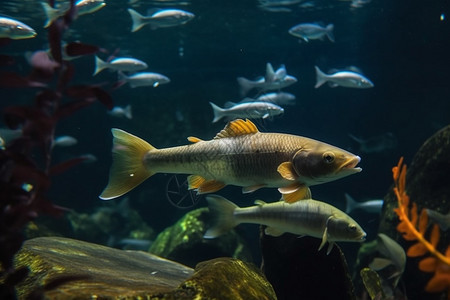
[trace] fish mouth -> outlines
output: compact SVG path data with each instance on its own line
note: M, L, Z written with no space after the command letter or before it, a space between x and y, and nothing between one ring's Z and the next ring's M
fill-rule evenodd
M356 167L360 161L362 159L358 156L354 156L354 157L350 159L341 166L340 168L341 172L343 170L350 171L355 173L363 171L361 167Z
M367 235L364 231L360 237L359 236L359 241L362 242L366 240L366 237Z

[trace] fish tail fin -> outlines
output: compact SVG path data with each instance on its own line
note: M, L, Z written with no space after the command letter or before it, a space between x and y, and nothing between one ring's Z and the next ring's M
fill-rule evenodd
M131 105L127 105L124 110L125 114L125 117L128 119L132 119L132 114Z
M326 28L326 33L328 38L331 42L335 42L335 39L333 31L334 29L334 24L329 24Z
M213 110L214 116L214 118L212 122L213 123L217 122L225 116L224 113L225 110L223 109L211 102L209 102Z
M95 56L95 69L93 75L94 76L101 72L103 70L108 66L108 63L107 63L101 59L97 56Z
M131 32L135 32L142 28L145 24L142 20L143 20L144 16L140 14L136 11L130 8L129 7L128 11L132 19L132 27Z
M326 82L327 82L327 75L320 70L317 66L315 66L316 74L316 83L315 88L318 88Z
M113 162L110 171L108 184L102 193L99 197L103 200L109 200L121 196L134 188L146 179L154 174L146 168L143 162L144 155L151 150L158 151L153 146L141 139L120 129L113 128L111 131L113 135L113 147L112 151L113 157Z
M349 194L345 193L346 207L345 212L347 213L345 214L350 214L353 210L357 204L355 200Z
M45 15L46 15L47 19L45 24L44 27L45 28L49 27L52 23L54 21L60 16L60 12L58 9L52 8L49 4L45 2L41 2L41 6L43 7Z
M217 237L225 233L233 228L239 224L234 216L234 211L239 208L239 207L232 202L223 197L216 195L210 195L206 197L208 203L208 207L210 212L213 216L213 223L212 227L207 230L203 237L208 239Z
M245 96L253 87L250 80L247 79L243 77L239 77L238 76L237 81L240 87L240 90L241 96Z

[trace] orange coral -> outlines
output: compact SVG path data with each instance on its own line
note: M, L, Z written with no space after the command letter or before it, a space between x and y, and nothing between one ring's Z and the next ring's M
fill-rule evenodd
M418 217L418 209L416 203L411 203L411 208L409 208L410 201L409 197L406 193L406 175L407 167L403 163L403 156L399 161L398 165L392 169L394 182L395 186L394 191L398 201L398 208L394 209L400 220L397 229L407 241L418 241L410 247L407 252L407 256L412 257L417 257L425 255L428 251L432 255L422 259L419 263L419 269L424 272L434 272L434 275L427 284L425 288L426 292L441 292L447 290L447 299L450 299L450 244L446 250L445 255L438 251L436 247L440 238L440 232L439 227L436 223L432 228L429 241L425 237L428 221L427 211L423 208Z

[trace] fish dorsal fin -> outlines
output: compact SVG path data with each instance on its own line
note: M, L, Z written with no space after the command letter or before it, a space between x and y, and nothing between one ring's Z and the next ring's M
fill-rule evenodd
M275 73L273 68L271 64L272 63L267 63L266 66L266 70L265 81L268 82L273 82L275 78Z
M193 143L202 142L203 140L199 138L191 136L190 135L187 139L188 141Z
M239 136L243 135L252 134L259 132L255 124L249 120L247 118L245 121L241 119L238 119L231 121L226 125L224 129L217 134L213 139L227 138Z
M254 203L255 204L259 206L262 206L266 204L267 203L262 200L255 200Z
M293 181L297 179L298 178L298 174L296 173L293 165L292 162L284 162L280 164L277 169L278 173L285 179Z
M231 101L227 101L224 105L224 108L230 108L236 105L237 103Z

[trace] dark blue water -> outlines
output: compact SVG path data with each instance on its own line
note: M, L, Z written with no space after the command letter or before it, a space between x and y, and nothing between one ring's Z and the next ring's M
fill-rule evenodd
M121 128L143 138L158 148L186 144L186 137L191 135L208 140L223 128L224 123L211 124L213 116L209 101L219 104L240 99L236 77L243 76L251 79L264 74L266 62L271 62L276 67L284 63L289 74L297 77L299 82L285 89L297 97L297 105L285 108L285 114L270 121L256 122L261 131L290 133L318 139L361 155L363 172L334 182L312 187L313 197L344 209L344 192L359 200L383 197L391 185L391 169L402 155L409 162L422 143L437 130L450 123L450 111L448 75L450 49L446 1L396 3L392 1L374 1L361 8L351 9L348 1L317 1L314 8L303 9L294 5L291 12L268 12L257 8L257 1L224 1L204 0L177 7L195 13L195 19L183 26L153 30L147 26L132 34L127 1L107 1L106 7L90 15L82 16L72 24L62 39L68 42L79 41L104 48L106 53L99 53L103 60L116 51L118 56L131 56L147 62L150 70L170 77L171 83L154 88L150 87L131 88L127 85L115 90L110 85L117 80L117 73L104 71L93 78L94 56L86 56L73 61L76 71L73 84L104 84L118 106L133 105L133 120L115 119L107 115L104 107L97 103L58 123L57 135L71 135L79 140L74 147L55 149L54 161L90 152L98 158L97 162L78 166L54 179L50 197L54 203L81 211L88 211L102 204L98 196L106 185L111 161L111 127ZM23 21L37 30L38 36L34 39L14 41L0 49L1 53L13 55L18 63L6 68L25 75L30 68L24 57L25 52L48 48L42 8L37 2L18 1L1 1L0 12ZM179 219L186 211L174 207L167 201L165 186L170 176L157 174L129 193L132 207L138 210L149 225L159 231ZM315 64L325 70L355 65L376 84L373 89L331 88L325 85L315 90ZM303 22L334 23L336 42L316 41L301 43L287 32L290 27ZM365 138L391 132L398 140L398 146L385 152L359 153L357 145L347 134ZM276 190L265 190L243 196L238 187L226 187L221 194L242 205L249 205L258 198L274 202L279 196ZM31 103L35 91L3 87L1 91L1 107L14 103ZM377 216L363 216L359 220L369 233L369 239L376 236ZM151 2L141 1L133 7L142 13L152 6ZM199 206L207 205L201 200Z

